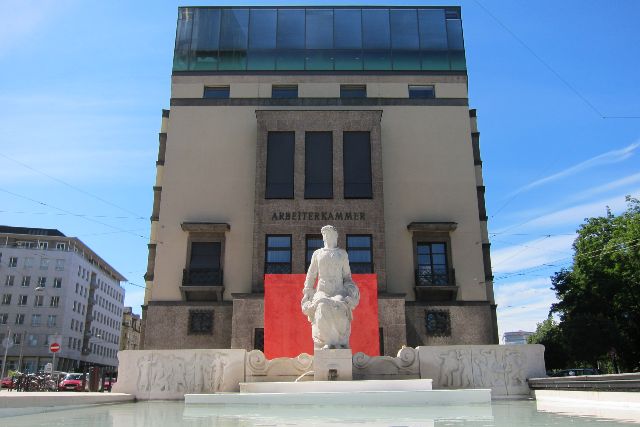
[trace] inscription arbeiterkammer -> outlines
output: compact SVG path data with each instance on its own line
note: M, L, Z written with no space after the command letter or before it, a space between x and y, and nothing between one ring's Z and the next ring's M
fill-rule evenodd
M460 7L273 7L179 7L169 110L163 110L159 144L141 341L144 349L179 348L262 348L264 338L263 301L264 273L304 273L311 253L321 244L320 227L332 223L339 231L339 245L348 251L352 272L377 274L380 335L383 354L393 355L404 345L489 344L498 342L476 112L468 106L467 77ZM439 324L427 318L427 313L438 313Z

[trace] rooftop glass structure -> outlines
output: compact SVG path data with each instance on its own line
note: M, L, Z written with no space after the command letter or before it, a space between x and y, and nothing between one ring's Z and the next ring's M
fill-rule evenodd
M179 7L173 67L173 72L304 71L322 72L327 71L363 72L372 71L466 71L462 26L459 7L315 7Z

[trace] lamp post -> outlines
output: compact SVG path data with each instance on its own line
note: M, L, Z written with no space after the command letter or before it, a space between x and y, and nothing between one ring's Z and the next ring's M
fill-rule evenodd
M7 332L7 336L4 341L3 339L3 344L5 348L3 359L2 367L2 371L0 377L0 379L3 379L5 374L6 363L8 350L13 344L11 336L11 329L8 325L7 327L8 333Z

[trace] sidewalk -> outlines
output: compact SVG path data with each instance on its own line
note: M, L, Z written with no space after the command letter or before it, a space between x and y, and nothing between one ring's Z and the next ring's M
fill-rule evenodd
M0 418L4 417L24 414L44 412L54 410L98 404L122 403L135 401L135 396L123 393L75 392L19 392L3 390L0 393Z

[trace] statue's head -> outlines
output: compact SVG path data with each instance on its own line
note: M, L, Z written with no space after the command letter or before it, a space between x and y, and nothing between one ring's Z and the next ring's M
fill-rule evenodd
M327 225L321 228L321 233L323 237L323 240L325 244L325 247L329 248L333 248L337 247L338 234L337 229L331 225Z

